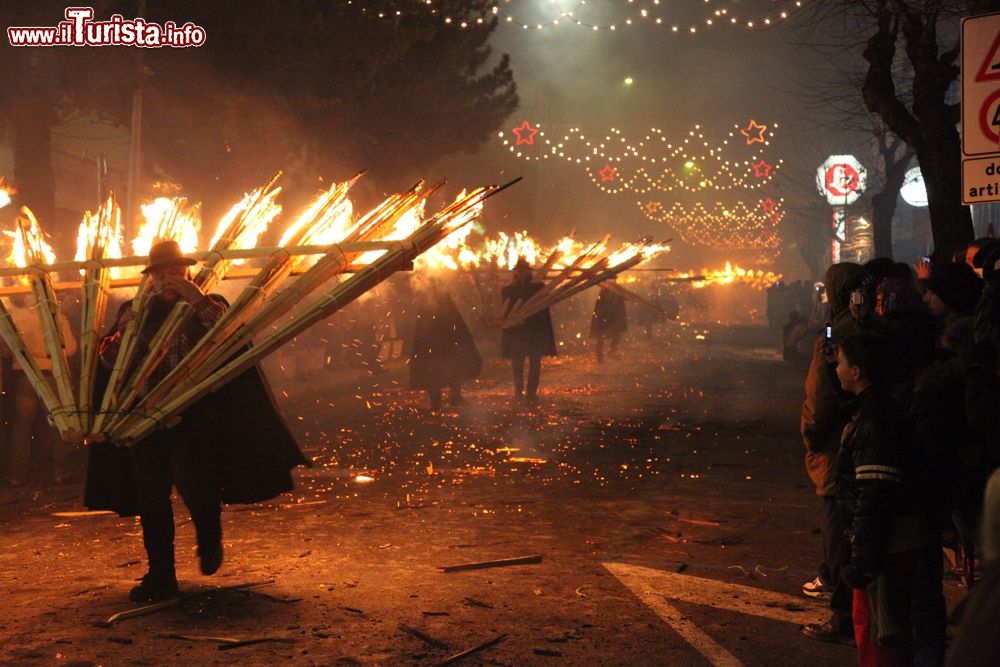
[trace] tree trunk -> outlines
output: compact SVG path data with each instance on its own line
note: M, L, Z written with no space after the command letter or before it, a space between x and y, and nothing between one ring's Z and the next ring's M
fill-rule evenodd
M921 128L927 140L919 142L916 147L916 154L926 185L934 246L934 258L939 261L948 261L954 253L974 239L974 231L969 207L962 204L961 161L960 136L952 124L934 123L938 127L928 127L933 123L922 122Z
M875 256L892 258L892 224L900 192L906 173L906 168L912 155L907 149L901 159L895 159L896 146L891 146L886 150L882 150L885 173L885 181L883 189L871 197L872 207L872 213L873 239Z

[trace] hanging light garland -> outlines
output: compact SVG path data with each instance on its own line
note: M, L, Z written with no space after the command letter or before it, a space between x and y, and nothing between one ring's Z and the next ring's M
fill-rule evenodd
M776 175L784 160L770 162L759 154L732 160L723 158L727 147L757 144L769 146L774 132L751 118L746 127L734 125L727 138L715 146L706 140L699 124L684 138L673 142L668 140L661 129L653 128L639 141L631 142L615 127L601 140L590 140L576 127L572 128L559 140L553 141L547 137L541 125L525 120L518 125L498 135L503 145L518 158L529 160L559 159L583 166L593 184L608 194L636 193L645 194L655 190L666 192L683 191L688 192L742 190L755 190L767 185Z
M609 23L598 23L587 20L582 10L587 6L587 0L579 0L573 4L571 9L563 9L561 4L555 0L550 1L554 13L547 18L533 21L518 17L511 8L511 0L504 0L492 6L487 15L472 20L454 17L437 8L433 0L422 0L420 9L404 10L373 9L365 6L362 0L348 0L346 4L357 6L364 14L381 19L400 18L422 12L440 16L444 24L464 29L490 24L495 17L500 23L527 30L541 30L565 26L573 26L596 32L606 31L613 32L635 26L649 26L662 28L669 34L681 34L692 35L705 32L710 28L721 26L743 27L750 30L765 30L785 21L807 4L810 0L788 0L772 3L780 6L763 14L749 17L744 13L738 16L739 5L723 8L722 4L736 5L736 3L716 3L704 18L689 24L675 23L664 18L660 13L662 6L661 0L652 0L640 6L633 0L627 0L628 13L625 18ZM705 0L705 5L710 5L709 0Z
M703 163L712 160L723 163L722 155L729 143L752 145L758 143L767 148L774 135L770 128L778 129L778 124L761 125L751 118L747 128L735 125L722 142L713 146L705 137L699 125L688 131L688 136L674 141L669 140L660 128L653 128L639 141L631 142L615 127L602 139L590 139L584 135L579 127L572 127L559 139L553 140L548 137L541 124L525 120L511 129L498 131L498 138L503 146L518 158L537 161L555 159L577 164L592 163L620 163L627 160L636 160L653 164L679 160ZM739 134L752 130L752 139L736 138ZM753 155L750 160L757 162L761 156ZM745 160L736 160L737 165Z
M637 205L646 217L655 222L668 224L677 231L683 241L689 244L725 250L751 250L773 252L780 248L781 240L777 230L784 216L783 200L766 197L752 206L740 201L730 206L717 201L709 211L699 202L689 209L676 202L668 209L659 201L638 201Z

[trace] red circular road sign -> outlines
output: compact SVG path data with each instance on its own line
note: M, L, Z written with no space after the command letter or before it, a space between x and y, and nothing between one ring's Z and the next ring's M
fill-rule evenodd
M994 129L994 119L1000 114L1000 110L994 113L992 119L990 112L993 105L1000 97L1000 88L986 98L981 107L979 114L979 122L980 128L986 138L995 144L1000 143L1000 134Z
M860 176L857 170L851 164L844 163L830 165L825 172L825 187L828 192L835 197L845 197L857 190L860 183Z

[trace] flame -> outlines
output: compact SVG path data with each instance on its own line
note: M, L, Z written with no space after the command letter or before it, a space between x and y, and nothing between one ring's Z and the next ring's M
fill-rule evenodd
M488 264L494 264L501 269L512 270L518 259L522 257L533 266L547 254L540 244L528 235L526 231L522 231L510 236L503 232L499 232L495 240L487 239L484 244L484 249L476 254Z
M11 195L16 194L16 189L10 186L5 184L4 179L0 176L0 208L3 208L11 203Z
M13 234L14 240L11 260L18 266L41 265L54 263L56 258L52 248L46 241L37 220L31 210L23 206L17 220L18 230Z
M447 228L452 230L443 240L419 256L415 261L415 267L422 269L445 269L456 270L462 265L474 262L475 254L467 244L468 237L474 228L470 223L481 214L483 207L483 200L481 195L473 199L472 203L448 217L444 224ZM465 199L468 193L463 189L456 198L455 203Z
M236 219L240 218L242 224L235 232L234 237L228 247L237 248L251 248L256 246L260 236L281 212L282 207L274 201L281 190L280 186L262 195L264 188L259 188L250 193L244 195L243 199L232 207L220 220L208 247L215 249ZM246 260L235 260L234 264L243 264Z
M75 257L75 261L85 261L92 258L119 258L123 257L122 248L121 213L112 194L95 214L87 209L78 230L77 244ZM120 277L121 272L120 268L112 268L111 277Z
M702 288L713 284L726 285L735 283L746 284L757 290L765 289L782 278L781 274L777 274L769 271L750 269L744 269L738 266L734 266L727 261L724 269L718 269L712 270L704 269L700 272L680 273L677 277L688 278L695 276L704 276L704 279L694 281L690 284L695 288Z
M183 197L158 197L148 204L140 205L144 221L132 243L133 252L137 256L148 255L150 248L155 242L168 239L177 241L183 253L197 252L199 244L199 234L201 226L200 203L188 206L188 200Z
M408 209L394 222L392 230L380 239L385 241L402 240L407 238L421 225L426 201L422 198L417 204ZM385 254L386 250L374 250L362 254L354 263L361 265L367 265L378 258Z

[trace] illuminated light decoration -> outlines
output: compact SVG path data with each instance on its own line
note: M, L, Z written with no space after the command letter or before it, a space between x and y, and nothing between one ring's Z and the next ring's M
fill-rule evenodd
M750 145L754 143L765 143L765 134L768 126L759 124L752 118L751 118L747 127L739 130L740 132L746 139L746 144Z
M913 167L906 172L900 193L905 202L910 205L919 208L928 206L928 198L926 188L922 174L919 167Z
M841 246L847 239L846 207L856 202L866 188L866 169L853 155L830 155L816 171L816 184L819 192L833 208L831 225L833 233L831 240L830 253L831 263L841 262Z
M608 185L600 175L600 171L594 171L588 165L585 169L593 184L607 194L618 194L629 192L642 195L653 191L671 192L681 190L689 192L699 192L707 190L724 191L739 189L748 190L759 189L770 183L776 172L773 167L768 177L754 181L751 167L743 166L747 171L744 175L734 174L728 164L723 164L719 171L710 175L703 175L700 169L691 170L687 169L680 173L669 167L663 167L655 177L646 167L640 167L631 174L625 174L625 167L617 167L617 181L614 186Z
M727 261L723 269L709 269L705 268L700 271L681 272L677 274L677 278L686 279L697 277L704 278L690 282L692 287L698 289L713 285L745 284L757 290L764 290L782 279L782 275L774 272L757 269L744 269Z
M874 231L871 222L861 216L856 216L846 221L846 238L841 247L841 261L848 261L862 264L875 257L874 246Z
M594 185L608 194L632 193L642 195L656 190L664 192L681 191L696 193L708 190L718 191L759 189L770 183L783 163L779 158L773 165L758 154L735 156L733 160L725 158L734 152L742 152L739 145L731 145L731 140L740 127L735 125L727 138L715 145L706 140L700 125L696 125L681 138L669 142L661 129L653 128L640 140L631 142L615 127L601 140L587 138L578 127L571 128L560 140L547 137L540 123L535 123L539 141L531 151L525 151L501 132L497 133L502 144L518 158L537 161L552 158L583 166ZM602 178L596 165L612 165L616 170L616 179L610 182ZM774 131L767 131L764 144L768 147ZM762 169L767 176L758 176Z
M774 167L763 159L762 159L753 165L754 176L758 179L765 179L769 177Z
M608 164L604 164L606 165L600 170L599 174L602 182L608 182L615 181L616 177L616 169Z
M755 251L771 259L782 243L777 229L785 214L782 209L783 199L768 198L750 206L741 201L729 206L717 201L709 211L700 202L688 209L677 202L667 210L660 202L636 202L639 208L647 218L655 222L667 224L677 231L683 241L691 245L705 246L715 249L737 251Z
M529 121L526 120L519 126L511 130L517 137L515 145L534 145L535 136L539 133L539 129L532 127Z
M538 31L563 26L573 26L593 32L614 32L636 26L663 28L668 35L684 34L689 36L703 33L716 26L742 27L754 31L766 30L788 19L812 0L789 0L783 3L784 7L753 18L746 15L738 16L727 7L706 8L711 13L691 24L675 24L653 9L643 8L633 9L625 17L610 23L594 23L581 14L580 10L587 6L586 0L580 0L574 4L572 9L564 9L554 0L550 3L556 13L540 20L528 20L519 18L509 10L509 0L496 3L484 15L471 20L446 15L431 2L422 3L427 9L406 11L382 11L365 7L362 0L348 0L347 5L358 7L361 12L373 18L385 20L398 20L407 15L415 15L419 12L441 17L446 26L465 29L492 25L495 18L500 25L506 25L525 31ZM654 7L660 5L660 0L653 0Z
M665 163L669 161L704 163L714 160L720 164L727 164L731 167L749 168L751 161L758 161L761 156L742 157L732 161L724 161L722 155L731 142L728 138L713 146L706 140L700 125L696 125L681 139L669 142L662 129L652 128L639 142L629 143L620 130L614 128L602 139L593 141L587 138L578 127L571 128L561 139L551 139L545 136L541 123L535 123L534 127L539 130L540 149L529 155L519 152L516 143L511 142L502 131L498 133L499 140L511 153L528 160L542 160L554 158L577 164L589 163L618 162L635 159L650 164ZM767 131L764 145L768 146L774 132ZM735 132L729 132L729 138L735 137ZM734 129L739 130L739 126L734 124Z
M866 189L866 169L853 155L830 155L817 170L816 183L819 193L826 198L828 203L833 206L844 206L854 204Z

